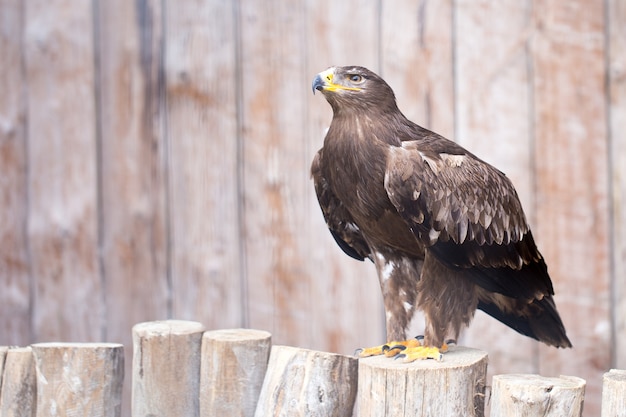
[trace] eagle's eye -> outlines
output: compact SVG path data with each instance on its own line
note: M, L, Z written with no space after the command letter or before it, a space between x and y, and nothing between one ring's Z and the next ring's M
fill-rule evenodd
M360 83L363 79L364 78L360 75L356 74L348 74L348 76L347 76L351 82L356 83Z

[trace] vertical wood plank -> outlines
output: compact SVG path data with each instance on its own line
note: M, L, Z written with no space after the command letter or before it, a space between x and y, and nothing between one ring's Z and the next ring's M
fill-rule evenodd
M394 90L399 108L409 119L450 139L454 139L454 115L453 8L452 0L440 1L428 0L414 1L406 0L401 2L381 2L381 66L380 73Z
M311 332L313 339L307 347L351 355L357 347L378 344L386 340L382 299L374 266L370 261L359 262L346 256L336 244L326 226L316 198L313 183L309 176L311 162L318 149L322 147L325 133L332 119L332 109L321 95L313 95L310 88L314 75L333 65L362 65L379 72L379 61L378 46L379 38L378 1L361 1L356 7L353 3L322 0L311 3L307 1L304 22L306 53L305 78L294 85L293 99L302 100L306 112L304 121L306 128L301 138L294 140L300 142L305 159L297 175L302 175L305 214L301 219L299 238L304 240L307 268L311 273Z
M123 343L126 357L132 357L132 326L139 322L169 317L169 303L166 212L166 151L164 132L164 97L162 85L162 67L163 45L162 9L160 0L133 1L97 1L96 19L99 66L97 83L100 94L98 112L100 135L102 227L102 259L107 328L106 340ZM125 362L126 385L124 383L123 410L127 415L130 408L130 390L131 360Z
M102 338L103 321L103 308L98 255L98 229L97 198L93 20L91 2L30 0L26 2L26 28L25 43L28 111L28 188L29 210L28 234L30 240L32 273L36 283L34 305L34 326L36 339L93 341Z
M200 320L209 328L239 327L243 324L244 308L242 301L242 260L239 216L237 112L237 83L234 7L231 2L211 1L166 2L167 54L165 63L168 112L168 135L171 154L171 193L170 198L172 234L172 265L173 315L178 318ZM250 74L251 79L258 80L257 75Z
M244 193L243 203L247 261L250 326L270 331L275 343L310 347L313 338L311 332L313 271L309 266L306 242L309 236L304 235L302 225L306 223L308 188L308 168L303 146L305 115L304 99L309 84L304 74L303 31L305 16L302 2L294 4L273 0L267 2L241 1L238 19L241 39L242 145Z
M529 63L531 59L528 46L532 13L530 2L513 0L493 2L488 0L476 1L463 0L456 2L455 19L455 34L456 119L457 142L507 174L515 186L532 229L536 229L534 222L532 155L532 116ZM538 371L536 361L537 343L478 311L470 327L463 337L462 344L487 350L490 354L488 378L501 373L534 373Z
M610 341L609 247L610 237L608 219L608 154L605 64L604 11L602 2L590 3L582 1L561 2L550 1L535 3L534 15L536 31L533 41L534 62L535 130L535 153L537 172L537 228L536 239L546 260L557 291L555 298L574 348L566 351L540 347L540 373L544 375L559 373L580 376L588 381L584 414L590 416L600 414L601 375L610 365Z
M622 369L626 369L626 142L624 138L624 126L626 126L626 3L622 0L609 0L607 4L608 28L607 32L609 49L608 58L609 130L608 134L610 142L612 195L612 228L613 276L613 328L615 332L615 344L614 348L615 356L613 366Z
M32 280L30 279L26 229L27 213L27 195L24 191L27 186L27 164L25 118L26 102L24 94L23 54L22 45L24 29L24 8L21 2L1 0L0 5L0 54L4 63L0 67L0 115L0 228L0 305L0 344L25 345L31 342L31 322L30 317Z

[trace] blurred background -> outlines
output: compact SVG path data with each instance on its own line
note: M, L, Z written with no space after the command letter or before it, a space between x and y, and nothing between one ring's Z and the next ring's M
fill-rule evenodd
M344 256L326 229L309 176L310 163L332 118L331 109L322 96L310 93L314 75L332 65L363 65L382 75L396 92L399 107L410 119L455 141L507 173L515 184L555 285L557 305L575 348L568 350L551 349L520 335L480 312L459 343L489 351L490 373L532 373L579 376L587 380L585 416L599 415L602 373L614 367L626 368L626 102L626 1L622 0L437 0L405 1L163 0L0 0L0 345L24 345L44 341L108 341L125 343L127 370L131 361L131 327L137 322L171 318L201 321L208 329L247 327L271 331L274 343L349 354L356 348L385 341L381 296L373 264ZM424 325L418 317L412 328L417 335ZM131 400L128 370L125 403Z

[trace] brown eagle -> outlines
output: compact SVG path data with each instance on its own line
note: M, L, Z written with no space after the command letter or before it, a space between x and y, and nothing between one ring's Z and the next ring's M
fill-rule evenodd
M371 259L376 266L384 301L388 342L405 340L407 327L417 307L424 312L426 321L423 345L440 348L448 338L456 340L461 329L469 324L477 307L522 334L556 347L572 347L553 301L553 286L543 258L537 248L513 185L503 173L453 142L408 120L398 109L393 91L381 77L362 66L331 67L313 79L313 92L321 91L333 109L333 118L322 147L315 156L311 169L317 197L330 232L342 250L356 260Z

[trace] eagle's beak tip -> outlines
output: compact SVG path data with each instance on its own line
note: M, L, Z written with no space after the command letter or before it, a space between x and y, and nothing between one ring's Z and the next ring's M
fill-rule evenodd
M324 87L324 82L321 76L318 73L314 79L312 83L312 91L314 95L316 91L317 90L322 91Z

